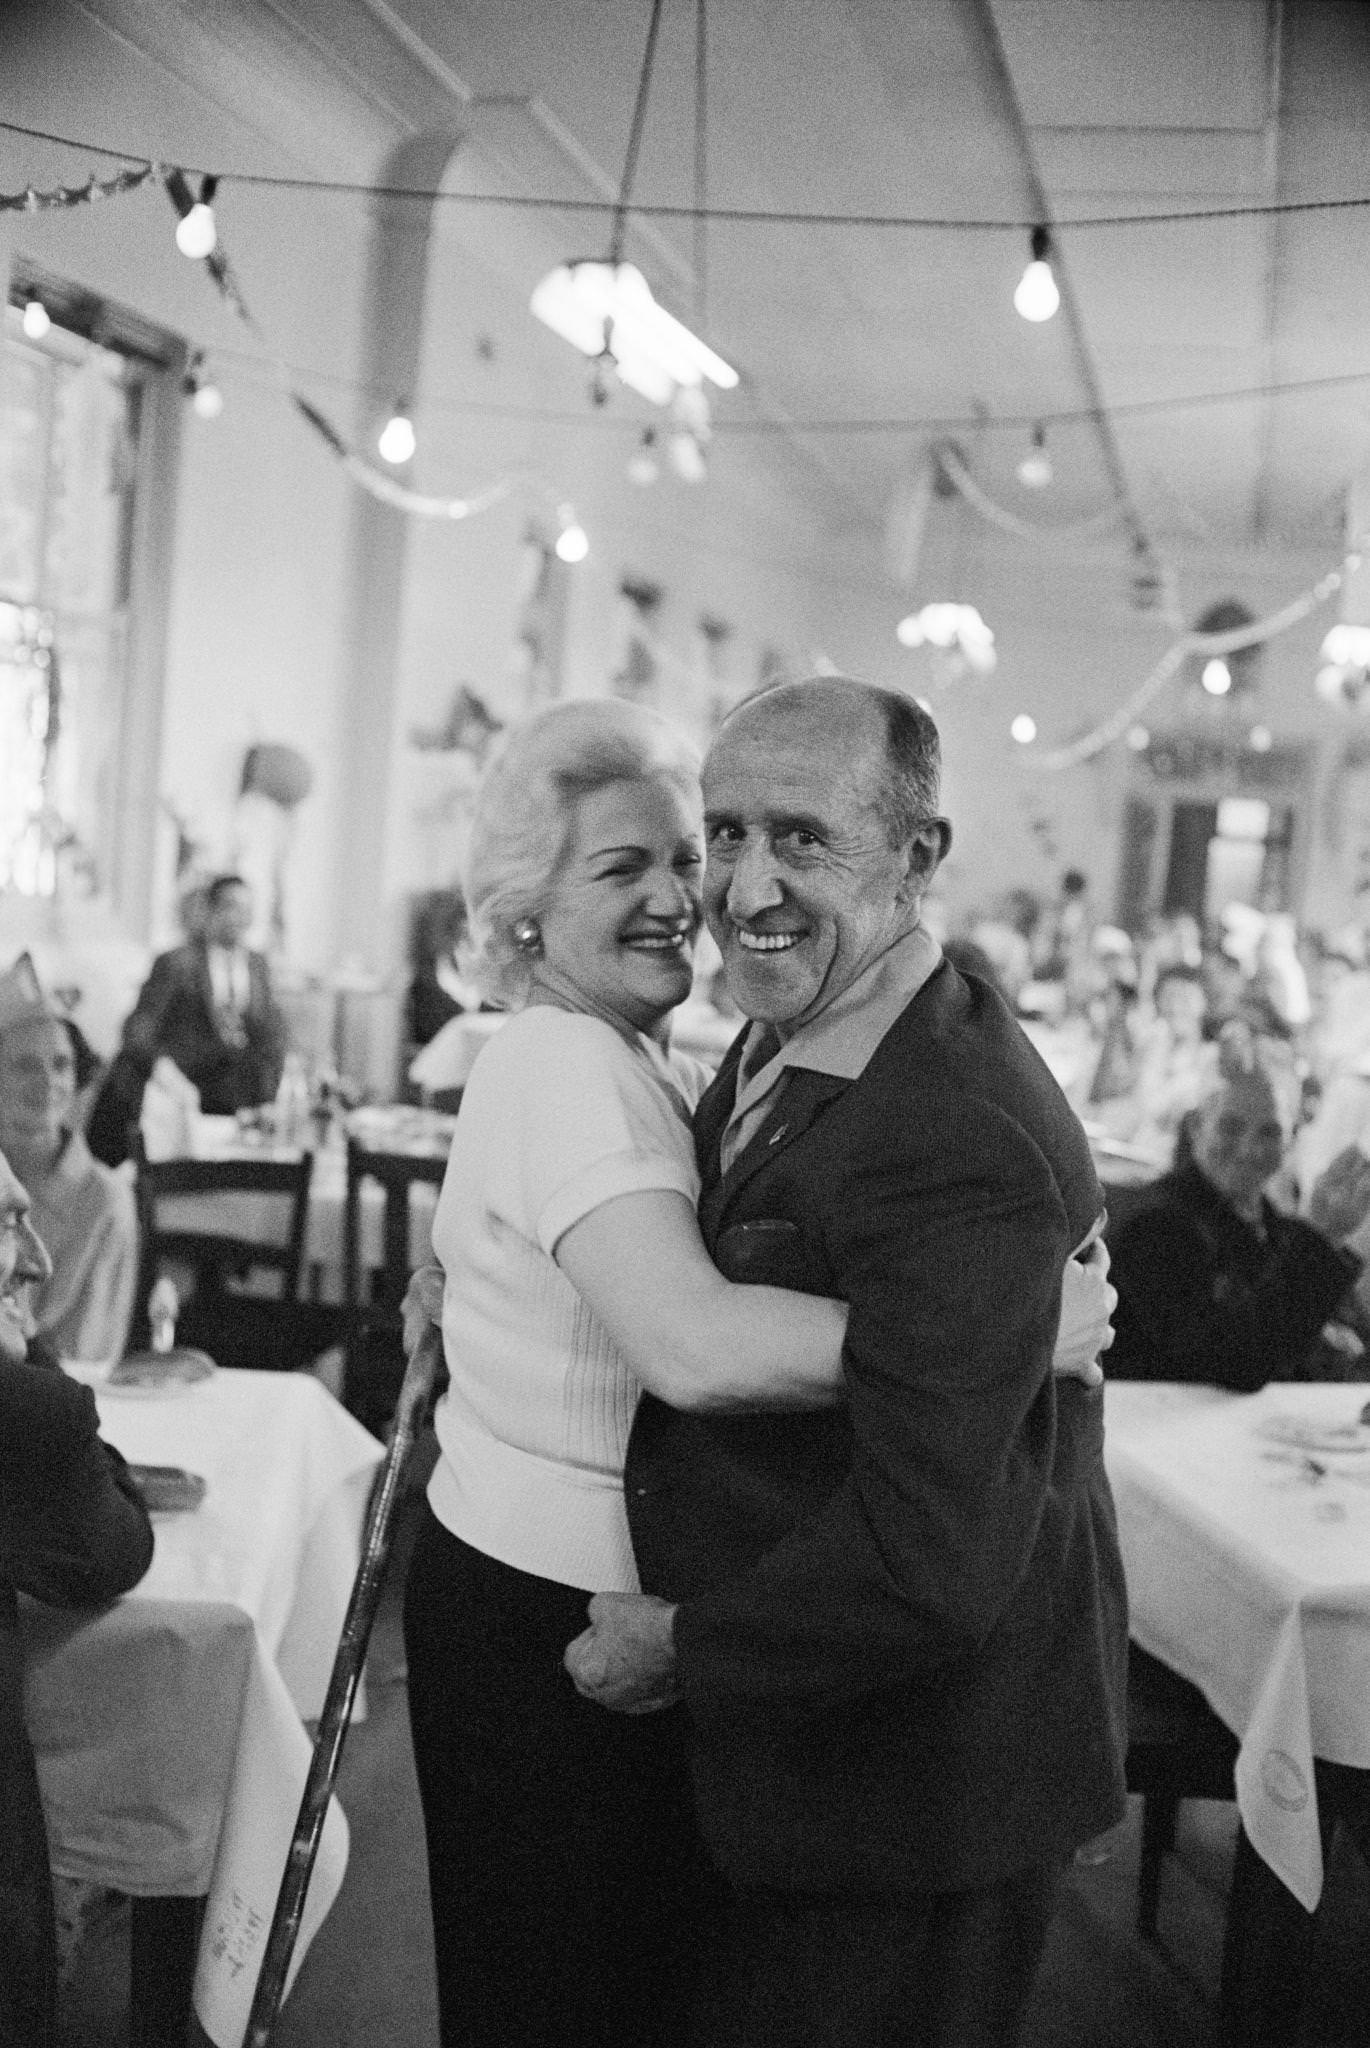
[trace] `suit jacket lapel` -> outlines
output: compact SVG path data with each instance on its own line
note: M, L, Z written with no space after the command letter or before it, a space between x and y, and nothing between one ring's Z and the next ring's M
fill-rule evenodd
M720 1172L721 1139L735 1098L737 1057L729 1057L696 1111L696 1140L703 1190L698 1214L706 1244L713 1243L729 1206L754 1175L777 1158L810 1128L821 1111L852 1084L845 1078L799 1067L788 1069L773 1104L757 1131L725 1175Z

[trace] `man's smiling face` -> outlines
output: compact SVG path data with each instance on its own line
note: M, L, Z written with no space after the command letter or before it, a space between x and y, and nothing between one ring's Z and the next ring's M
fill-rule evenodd
M709 925L722 954L729 992L749 1019L775 1024L786 1038L825 1009L889 945L917 924L921 889L939 854L919 846L894 849L879 805L888 744L878 701L847 687L813 684L758 699L733 715L715 742L703 769L706 848L705 904Z
M23 1363L32 1329L31 1289L45 1282L51 1273L51 1263L29 1220L28 1194L0 1153L0 1365Z

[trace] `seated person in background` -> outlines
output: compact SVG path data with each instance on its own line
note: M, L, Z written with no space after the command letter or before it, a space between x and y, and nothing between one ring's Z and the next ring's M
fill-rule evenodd
M92 1114L89 1136L93 1153L113 1165L128 1155L128 1132L137 1122L144 1088L158 1056L167 1055L198 1089L204 1113L225 1115L273 1101L280 1080L286 1044L285 1021L273 995L267 959L244 944L252 916L252 895L240 876L220 873L205 889L204 930L156 959L124 1028L121 1045Z
M122 1460L99 1439L93 1394L57 1369L30 1340L29 1293L49 1278L48 1255L33 1229L26 1192L7 1162L0 1154L0 1802L0 2039L7 2048L53 2048L56 2041L56 1939L46 1836L32 1751L23 1718L23 1670L17 1606L18 1593L61 1606L105 1604L137 1583L150 1565L154 1543L148 1516Z
M1337 1156L1309 1191L1306 1220L1275 1209L1264 1192L1280 1170L1294 1135L1287 1074L1255 1046L1243 1070L1231 1055L1187 1126L1187 1156L1159 1181L1110 1239L1118 1304L1109 1377L1204 1382L1238 1391L1256 1391L1268 1381L1358 1377L1355 1335L1336 1324L1323 1334L1359 1274L1361 1262L1344 1244L1370 1213L1370 1159L1352 1147Z
M1217 1053L1204 1039L1205 995L1198 969L1184 965L1164 966L1155 979L1151 1016L1132 1023L1133 1060L1130 1087L1100 1104L1100 1118L1110 1135L1156 1153L1162 1161L1171 1154L1182 1119L1198 1104L1217 1069Z
M79 1359L109 1359L123 1353L138 1272L138 1241L134 1194L126 1181L93 1158L78 1125L76 1053L66 1023L50 1007L26 955L0 981L0 1145L30 1193L34 1224L50 1253L49 1275L36 1290L34 1306L38 1330L56 1354Z

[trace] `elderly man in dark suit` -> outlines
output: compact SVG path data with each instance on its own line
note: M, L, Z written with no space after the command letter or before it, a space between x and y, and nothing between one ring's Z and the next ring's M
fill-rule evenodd
M625 1485L645 1595L600 1595L566 1662L581 1691L625 1712L684 1699L692 1721L699 1818L734 1899L733 1958L700 2041L749 2048L885 2048L893 2042L1007 2048L1017 2037L1063 1867L1075 1848L1123 1812L1125 1598L1102 1452L1101 1394L1051 1376L1062 1268L1095 1231L1103 1204L1082 1130L1000 998L949 965L920 923L920 899L950 840L938 807L938 747L932 720L904 698L832 677L777 689L742 706L724 725L706 761L707 911L734 998L753 1023L731 1050L695 1118L705 1242L728 1276L824 1291L849 1301L844 1407L826 1415L729 1418L679 1414L644 1396L630 1446Z
M127 1133L138 1119L144 1089L157 1057L167 1055L198 1089L205 1114L226 1115L273 1100L280 1080L286 1044L285 1022L274 996L267 959L245 945L252 918L252 895L240 875L224 873L213 878L206 889L203 931L156 959L123 1030L122 1042L92 1114L88 1136L96 1157L114 1165L128 1155Z
M0 2041L8 2048L55 2048L55 1930L46 1838L32 1751L23 1721L23 1675L17 1603L18 1593L63 1606L104 1604L138 1582L151 1562L153 1540L148 1516L122 1461L98 1436L94 1397L32 1346L29 1295L51 1272L46 1251L31 1227L27 1194L0 1153Z

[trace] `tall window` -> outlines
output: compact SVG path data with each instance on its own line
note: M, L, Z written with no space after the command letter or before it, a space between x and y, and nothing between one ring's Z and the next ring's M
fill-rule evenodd
M53 322L39 339L25 333L18 306L34 288L17 266L3 331L4 373L0 380L0 889L29 897L100 893L138 922L138 885L147 866L155 817L155 762L146 759L146 742L159 732L164 567L146 560L152 535L164 527L170 506L167 385L179 386L179 348L171 339L138 331L131 346L112 311L49 282L42 288Z

